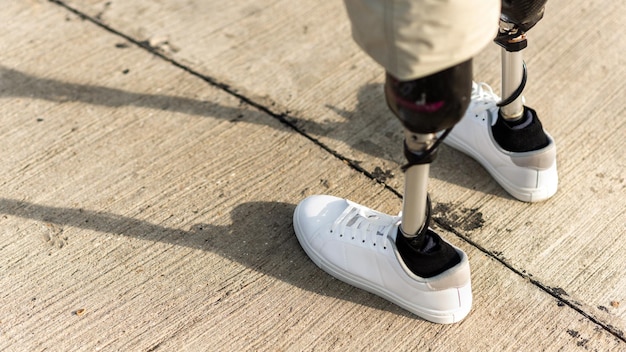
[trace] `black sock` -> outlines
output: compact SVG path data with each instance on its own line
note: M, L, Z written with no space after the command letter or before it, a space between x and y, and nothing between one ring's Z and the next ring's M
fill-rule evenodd
M399 228L396 238L396 245L399 253L407 267L416 275L423 278L427 278L435 276L457 265L461 260L460 256L452 246L443 240L434 232L430 229L414 238L406 238Z
M492 128L492 133L497 143L504 149L511 152L523 152L537 150L549 145L549 141L534 110L525 106L523 114L520 119L513 121L508 121L500 114L496 123Z

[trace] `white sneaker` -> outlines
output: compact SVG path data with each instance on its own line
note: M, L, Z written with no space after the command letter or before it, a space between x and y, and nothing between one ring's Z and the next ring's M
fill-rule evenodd
M496 105L499 98L486 83L473 83L472 92L472 100L464 116L443 142L448 145L464 153L478 161L506 191L519 200L527 202L536 202L548 199L556 193L558 185L558 177L556 161L556 144L550 135L546 133L548 140L548 145L540 149L527 152L511 152L501 148L495 140L492 133L492 126L497 122L499 109Z
M297 206L293 217L295 233L302 247L315 264L335 278L384 298L413 313L429 321L446 324L460 321L469 313L472 303L472 298L469 263L466 254L454 246L461 259L460 263L438 275L428 278L419 277L412 273L402 261L395 244L395 240L401 217L393 217L340 198L320 195L308 197Z

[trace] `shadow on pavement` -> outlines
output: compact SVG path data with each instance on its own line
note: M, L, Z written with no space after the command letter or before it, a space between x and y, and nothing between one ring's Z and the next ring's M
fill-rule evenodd
M139 93L112 88L64 82L57 80L37 77L12 69L0 65L0 97L26 97L60 103L76 102L109 107L131 106L178 112L193 115L224 119L234 121L243 114L241 108L223 106L213 102L167 95ZM357 92L358 103L353 111L344 110L326 104L328 110L343 117L344 121L327 121L320 123L315 121L302 119L289 115L282 116L307 134L327 136L350 144L350 147L375 157L389 159L401 165L405 162L402 150L402 131L390 136L385 146L376 145L371 139L363 140L353 140L350 126L357 123L361 129L372 121L382 118L394 119L390 112L380 117L380 110L372 107L385 104L381 84L368 84L359 88ZM438 172L438 169L453 169L457 167L458 158L467 159L464 155L443 145L441 156L433 165L431 176L467 188L474 188L476 184L471 179L460 177L448 177L449 172ZM493 186L480 191L506 197L504 192L492 193ZM383 183L385 177L380 178L375 170L368 170ZM249 122L260 123L256 119ZM476 168L480 167L476 162Z
M63 227L67 226L151 241L156 241L195 248L215 253L230 260L236 261L247 267L308 291L378 309L391 311L396 314L417 318L383 299L343 283L331 277L318 268L309 259L301 248L294 234L291 220L295 205L275 202L258 202L244 203L235 207L231 214L233 226L216 226L209 224L195 224L188 230L167 227L111 213L80 209L45 206L12 199L0 198L0 213L7 215L49 223Z

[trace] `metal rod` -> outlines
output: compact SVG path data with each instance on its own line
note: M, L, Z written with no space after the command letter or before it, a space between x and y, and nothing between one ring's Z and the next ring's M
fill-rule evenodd
M410 237L415 237L426 221L427 207L427 192L430 163L411 165L405 172L405 187L403 199L403 207L401 229L405 236ZM437 139L437 135L432 133L424 134L417 134L405 129L405 141L408 151L417 155L426 155L431 151Z
M413 165L405 172L405 187L403 201L403 207L401 227L404 234L408 237L414 237L424 224L427 210L427 190L430 164Z
M522 50L513 52L510 52L502 48L501 54L502 68L502 94L503 98L509 97L519 86L522 81L523 73L523 61ZM523 114L523 97L521 95L509 104L501 107L502 116L506 119L517 119Z

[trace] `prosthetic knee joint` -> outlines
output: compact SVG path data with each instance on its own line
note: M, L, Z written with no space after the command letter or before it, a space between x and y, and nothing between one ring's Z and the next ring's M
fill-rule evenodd
M526 32L532 28L543 16L547 0L502 0L502 6L499 32L494 42L502 47L502 94L504 99L499 103L501 114L506 119L518 119L524 112L522 97L522 92L526 83L526 69L521 52L527 47Z
M404 168L406 172L401 231L407 238L415 237L427 230L430 206L427 194L427 183L430 163L434 160L438 146L450 130L463 116L471 98L472 74L472 63L471 59L460 64L428 76L408 81L399 81L387 73L385 88L385 95L387 103L392 112L399 118L405 128L405 153L408 163Z

